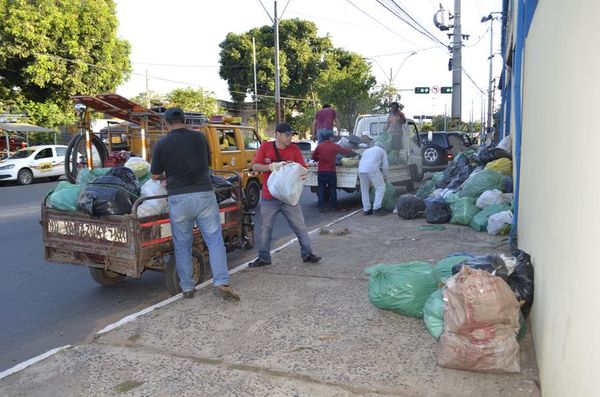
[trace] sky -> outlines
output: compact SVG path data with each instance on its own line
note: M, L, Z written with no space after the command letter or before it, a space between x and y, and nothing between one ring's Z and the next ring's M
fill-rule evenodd
M229 32L243 33L255 27L272 24L274 0L116 0L119 24L118 35L131 43L132 74L127 82L118 87L117 93L130 98L148 89L164 94L176 88L201 88L214 93L218 99L230 100L226 82L218 76L220 44ZM393 7L396 3L445 45L451 44L446 34L434 26L432 18L441 5L452 13L455 0L277 0L278 15L284 19L298 18L312 21L317 25L319 36L329 35L334 46L358 53L370 63L379 85L386 82L393 76L393 84L401 91L405 114L409 117L421 114L425 115L450 114L451 94L414 94L414 87L452 86L452 74L448 69L449 52L443 45L414 30L382 5ZM490 22L481 23L481 18L491 12L501 12L501 0L463 0L461 16L462 33L470 35L469 40L464 41L462 59L464 72L462 79L462 120L480 120L487 104L490 45ZM500 23L494 20L493 51L493 77L497 80L501 72L500 39Z

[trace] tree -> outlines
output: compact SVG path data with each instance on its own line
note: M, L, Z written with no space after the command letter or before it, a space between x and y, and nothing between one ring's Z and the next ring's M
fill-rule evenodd
M254 93L252 38L255 38L257 54L257 90L260 95L272 96L275 88L274 79L275 72L274 57L274 34L272 26L266 25L241 34L229 33L226 38L221 44L219 75L227 82L230 93L234 101L241 102L249 95ZM296 19L281 20L279 27L280 58L279 56L281 92L282 97L309 98L312 86L321 71L321 60L325 53L333 47L329 37L317 37L317 27L313 22ZM265 107L273 108L274 99L263 96L259 96L259 101ZM287 100L288 114L296 104Z
M351 128L358 114L362 112L371 112L377 104L377 98L368 94L376 85L376 80L371 71L370 65L359 55L342 49L334 49L325 57L324 69L319 75L314 88L322 102L332 104L337 108L340 125Z
M176 106L181 107L184 111L193 112L200 112L208 116L219 113L219 108L216 99L213 94L202 89L194 89L189 87L187 88L175 89L166 95L166 100L168 104L168 107Z
M146 106L147 102L149 102L151 107L159 104L163 105L166 101L166 96L157 92L151 90L147 92L142 92L137 95L130 100L134 102L143 106Z
M0 36L3 44L0 53L0 101L25 109L36 103L46 108L45 112L57 111L63 114L56 119L74 119L70 99L72 95L85 94L90 95L113 91L130 73L129 42L117 38L117 22L114 0L0 0ZM58 122L47 119L49 123Z

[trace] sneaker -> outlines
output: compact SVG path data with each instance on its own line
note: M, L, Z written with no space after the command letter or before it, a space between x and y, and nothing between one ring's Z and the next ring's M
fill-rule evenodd
M321 259L322 258L311 253L307 256L303 258L303 261L306 263L318 263Z
M183 298L186 299L190 299L194 297L196 291L197 290L193 289L189 291L184 291L183 294Z
M389 213L382 208L380 208L378 209L373 210L373 214L381 216L383 215L387 215Z
M253 268L261 267L269 265L271 265L271 262L267 262L257 258L257 259L249 264L248 267Z
M373 210L369 209L371 210L365 211L363 212L365 216L371 215L373 214Z
M223 299L227 301L238 301L240 300L240 296L236 293L233 290L230 286L226 285L220 285L222 286L217 286L213 287L213 293L214 295Z

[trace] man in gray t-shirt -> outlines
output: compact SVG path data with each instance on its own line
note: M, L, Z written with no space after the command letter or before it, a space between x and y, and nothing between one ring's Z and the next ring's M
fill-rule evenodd
M154 147L151 168L152 178L156 180L166 180L167 186L170 221L175 252L176 268L184 298L193 298L195 291L192 263L193 227L197 225L208 248L210 264L213 275L213 293L227 300L240 300L239 296L230 288L226 252L223 240L218 206L209 176L209 152L207 140L201 132L186 129L184 111L175 107L167 110L164 115L168 134L160 139Z

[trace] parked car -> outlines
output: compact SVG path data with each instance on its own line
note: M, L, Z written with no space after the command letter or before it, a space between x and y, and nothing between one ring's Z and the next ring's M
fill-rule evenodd
M437 168L444 168L460 153L468 148L472 148L475 144L467 134L459 131L438 131L432 133L432 137L431 142L428 138L428 133L419 133L422 146L423 166L428 169Z
M25 148L17 151L5 160L0 161L0 181L11 181L16 180L19 184L24 185L31 184L35 178L49 178L56 180L65 174L64 163L67 146L61 145L40 145Z

